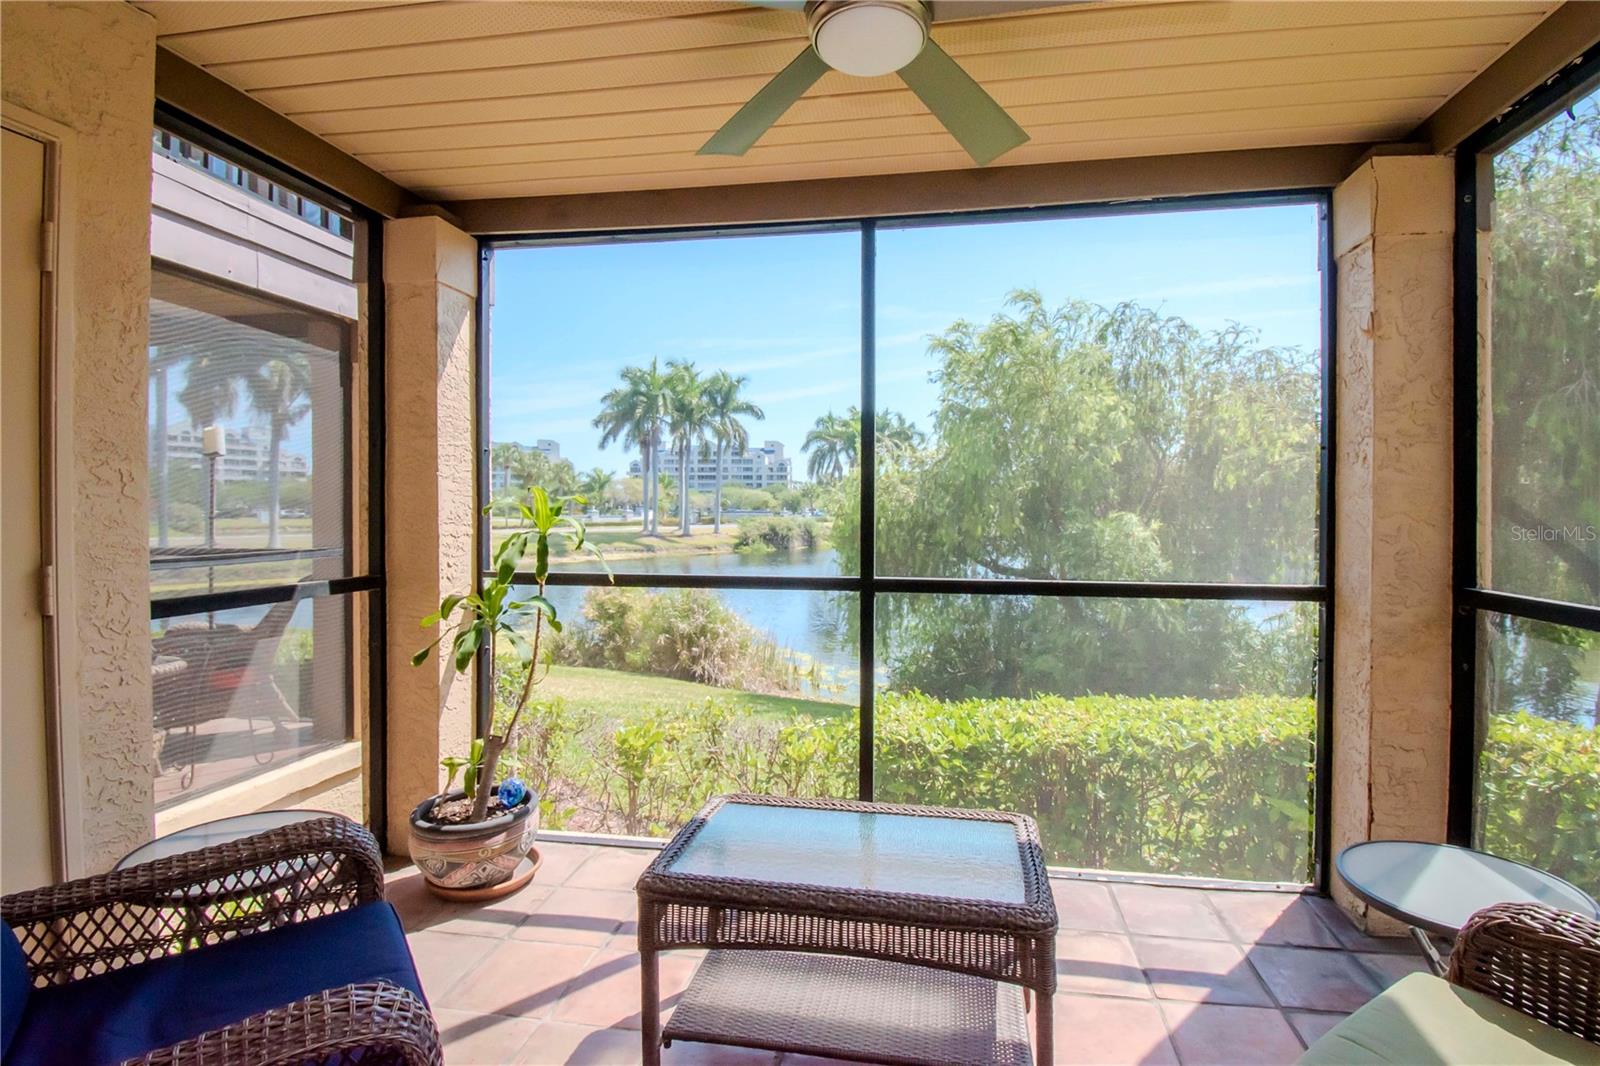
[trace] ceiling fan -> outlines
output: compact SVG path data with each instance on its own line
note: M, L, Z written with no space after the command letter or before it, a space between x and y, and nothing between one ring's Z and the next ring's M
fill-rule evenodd
M809 23L810 44L722 126L697 153L741 156L829 69L859 77L873 77L895 72L980 166L1029 140L1028 134L929 35L930 23L1081 3L1087 0L744 0L747 5L803 12Z

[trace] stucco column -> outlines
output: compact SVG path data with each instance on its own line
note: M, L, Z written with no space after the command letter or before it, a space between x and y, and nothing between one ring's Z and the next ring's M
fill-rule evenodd
M1450 713L1451 406L1453 166L1438 156L1378 156L1366 162L1334 191L1333 238L1338 269L1337 302L1336 401L1332 837L1334 851L1358 840L1394 838L1442 840L1445 834ZM1365 918L1365 908L1333 877L1335 897L1358 918ZM1377 933L1400 931L1386 919L1368 923Z
M456 676L444 649L418 668L410 665L411 656L432 637L417 625L447 594L469 590L474 578L474 314L477 295L477 247L473 238L436 217L389 220L384 229L387 355L386 537L388 638L387 761L388 850L407 853L407 821L412 807L441 787L440 757L466 753L472 734L473 676Z

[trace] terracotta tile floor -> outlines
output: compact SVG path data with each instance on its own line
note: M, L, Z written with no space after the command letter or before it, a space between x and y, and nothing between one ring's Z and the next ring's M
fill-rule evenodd
M1057 946L1060 986L1054 1002L1058 1063L1280 1064L1294 1062L1305 1045L1384 986L1424 966L1409 941L1364 937L1326 900L1294 895L1058 880L1053 885L1063 923ZM389 897L405 920L414 954L444 1037L448 1066L639 1062L639 995L632 885L653 851L544 841L545 863L534 883L510 899L474 907L441 903L429 895L413 867L399 867L389 875ZM669 1065L825 1066L824 1059L677 1043L663 1054ZM702 953L682 952L662 956L661 984L667 1008L692 977Z

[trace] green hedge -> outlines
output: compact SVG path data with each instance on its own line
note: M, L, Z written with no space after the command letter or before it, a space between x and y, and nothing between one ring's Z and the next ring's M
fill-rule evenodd
M1578 726L1521 712L1491 717L1479 766L1480 838L1484 849L1555 873L1594 893L1600 893L1600 728Z
M884 693L876 701L876 793L879 800L1012 809L1035 815L1052 865L1280 881L1309 880L1314 709L1311 700L1275 698L1202 699L1097 697L945 702L918 694ZM709 796L726 790L853 797L857 787L857 725L853 714L819 717L754 714L731 694L688 709L646 708L621 720L556 700L536 708L528 749L550 753L520 773L549 787L554 824L657 836L672 832ZM1600 859L1600 736L1590 729L1519 715L1494 719L1484 754L1485 846L1594 887Z
M1248 698L1218 700L1099 697L943 702L919 695L885 696L877 718L877 796L887 801L920 801L1026 811L1037 817L1050 863L1091 868L1182 873L1259 880L1308 880L1313 704L1306 699Z

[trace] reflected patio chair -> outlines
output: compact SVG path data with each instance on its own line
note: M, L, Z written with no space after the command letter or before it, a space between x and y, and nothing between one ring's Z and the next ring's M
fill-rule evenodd
M260 766L271 763L276 751L270 747L263 753L255 743L257 718L272 722L274 735L281 731L284 723L301 717L279 687L274 672L279 644L300 601L275 603L259 621L251 626L210 622L186 622L174 624L153 641L154 728L169 744L173 730L183 730L185 743L180 760L180 788L191 787L200 752L197 727L209 721L230 717L248 720L254 748L251 755Z

